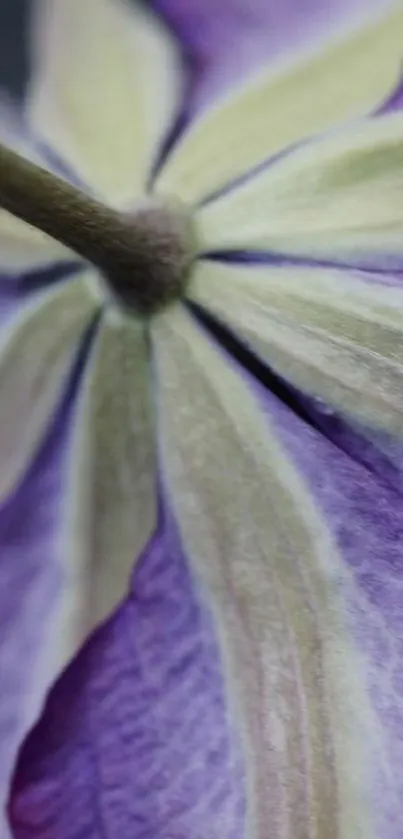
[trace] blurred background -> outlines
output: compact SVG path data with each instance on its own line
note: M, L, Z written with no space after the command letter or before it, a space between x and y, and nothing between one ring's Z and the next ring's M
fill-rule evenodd
M29 11L29 0L0 0L0 86L6 86L14 96L20 96L24 89L24 84L27 74L27 53L25 39L25 34L27 30L27 22Z

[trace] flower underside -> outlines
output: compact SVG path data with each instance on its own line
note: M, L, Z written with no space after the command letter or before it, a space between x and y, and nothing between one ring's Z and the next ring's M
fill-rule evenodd
M0 147L0 250L3 288L0 312L0 499L3 508L1 542L6 615L14 591L12 632L5 634L5 655L0 655L0 683L7 684L15 659L19 676L0 706L0 728L12 735L0 744L0 764L12 769L28 732L36 723L50 686L91 632L102 623L101 638L124 636L123 677L119 677L114 654L90 652L89 681L98 715L100 691L108 724L95 744L81 688L75 706L87 745L94 797L83 796L83 825L101 792L112 801L106 832L150 824L149 836L232 837L269 838L348 839L403 836L401 723L403 711L398 556L401 545L403 374L403 114L391 104L402 73L403 0L377 19L269 66L187 121L167 148L189 87L177 45L144 3L101 0L40 0L22 137L5 128L4 141L29 159L66 174L67 182ZM22 831L61 836L71 793L62 765L59 781L66 807L47 781L55 763L41 760L50 740L40 730L37 762L31 748L15 776ZM172 516L190 587L201 609L200 627L211 620L211 643L190 635L184 614L197 614L175 571L172 601L163 569L152 593L142 574L152 551L163 549L171 568L178 548L165 540L165 519ZM196 650L210 654L216 644L220 702ZM233 734L243 771L234 776L232 750L218 760L218 745ZM92 756L116 739L118 751L94 777ZM0 824L9 794L10 777L0 777ZM49 738L64 763L65 698L59 741ZM135 635L121 613L122 597L136 616ZM154 634L153 607L160 611L164 648ZM136 767L128 772L119 725ZM207 716L202 685L213 698L214 717ZM37 472L44 472L44 501L37 495ZM33 626L31 658L20 655ZM121 815L116 813L116 791L125 787ZM224 780L234 801L233 812L222 795ZM25 772L32 765L33 807ZM171 783L172 810L161 806ZM110 661L112 689L102 680ZM25 493L34 496L26 514ZM245 800L245 823L238 803Z

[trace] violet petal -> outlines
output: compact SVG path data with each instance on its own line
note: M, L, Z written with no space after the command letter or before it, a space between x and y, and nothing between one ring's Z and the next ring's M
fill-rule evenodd
M44 716L27 741L20 757L13 788L10 812L15 839L80 839L99 839L106 835L122 839L225 839L243 839L244 799L242 764L238 743L231 727L223 691L221 671L210 615L196 594L169 509L165 506L156 536L149 545L134 575L131 597L87 645L58 682L49 699Z

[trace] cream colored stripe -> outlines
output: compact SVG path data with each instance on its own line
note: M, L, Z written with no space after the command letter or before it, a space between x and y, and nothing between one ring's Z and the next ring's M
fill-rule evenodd
M85 371L75 419L71 454L69 502L66 517L66 549L70 558L68 573L71 598L66 604L66 620L82 637L109 614L126 595L134 565L151 534L155 523L155 475L153 425L149 392L149 375L145 326L131 318L126 318L110 311L104 316ZM71 616L76 610L78 619L72 621Z
M345 580L338 556L306 490L261 415L246 385L190 320L180 307L154 320L153 339L157 373L160 435L164 472L186 548L214 612L222 644L226 673L244 741L249 794L248 836L259 839L347 839L371 838L367 743L369 728L367 705L355 653L344 624L342 590Z
M276 153L302 139L325 131L337 125L369 113L388 97L399 80L402 60L403 28L403 2L398 0L390 11L379 20L363 27L356 33L327 43L320 53L284 67L266 70L263 75L234 92L191 126L168 159L158 181L158 191L174 194L191 203L197 202Z

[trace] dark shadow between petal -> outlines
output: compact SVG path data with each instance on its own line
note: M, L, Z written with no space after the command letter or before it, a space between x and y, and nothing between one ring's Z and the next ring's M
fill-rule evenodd
M34 292L43 290L59 283L70 279L83 268L82 262L71 260L72 261L58 263L46 268L39 268L33 271L27 272L15 278L8 277L4 280L0 278L0 287L6 282L14 285L15 294L22 297Z
M188 302L188 307L198 321L229 355L268 390L304 423L320 433L334 445L369 471L376 474L387 487L403 496L403 473L387 455L378 449L376 445L344 418L326 404L322 399L302 393L273 370L268 364L264 362L247 346L246 342L236 336L232 330L196 303Z
M305 267L356 271L368 276L375 275L386 277L393 273L393 279L403 279L403 257L385 257L382 264L374 265L372 261L350 263L346 261L298 256L276 251L262 251L227 249L202 252L197 257L201 259L243 265L247 264L254 265L259 264L278 267L285 266L307 268Z
M1 512L4 513L4 509L15 502L16 495L25 492L24 487L30 482L31 478L41 467L41 463L47 456L48 449L54 446L63 429L70 418L72 410L76 400L82 376L101 318L101 313L97 312L83 333L72 367L69 373L63 395L59 404L56 408L55 413L50 419L48 427L44 429L43 437L21 482L16 488L14 494L7 499L6 505L1 508Z

